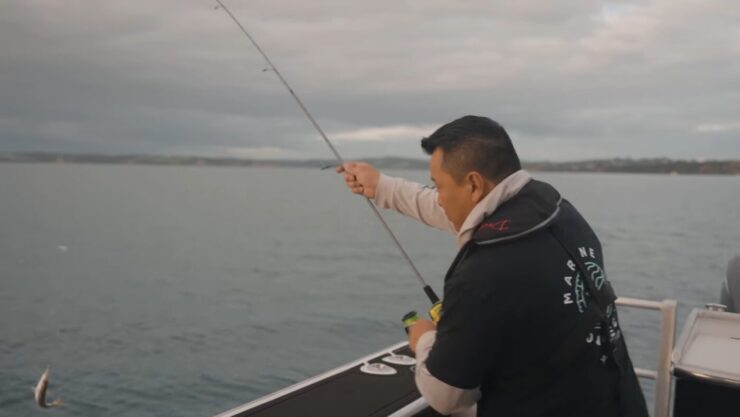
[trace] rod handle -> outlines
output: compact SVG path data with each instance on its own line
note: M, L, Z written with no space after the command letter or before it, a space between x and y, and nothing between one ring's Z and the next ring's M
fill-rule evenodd
M439 298L431 287L431 286L427 284L428 285L424 285L423 290L433 305L441 301Z

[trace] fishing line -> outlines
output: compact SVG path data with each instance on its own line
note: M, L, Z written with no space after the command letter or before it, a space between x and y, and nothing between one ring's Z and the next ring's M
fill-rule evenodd
M262 56L269 66L268 70L272 71L286 88L305 115L310 121L333 153L340 165L344 163L343 159L309 111L277 68L256 41L230 10L226 6L221 0L215 0L218 4L228 15L240 29ZM433 290L425 281L409 256L377 208L368 197L364 197L366 201L410 267L418 281L422 286L425 293L435 307L440 306L436 310L437 314L441 306L439 298Z

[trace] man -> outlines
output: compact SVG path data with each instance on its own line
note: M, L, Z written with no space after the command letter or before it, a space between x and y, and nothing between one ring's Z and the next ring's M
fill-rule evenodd
M430 173L436 189L383 175L366 163L347 163L338 168L352 192L374 199L378 206L399 211L430 226L456 233L459 252L445 278L442 316L438 324L421 319L409 330L409 344L417 357L416 384L427 402L442 414L459 413L477 404L477 416L647 416L646 408L618 324L613 293L605 275L600 241L580 214L549 185L532 179L522 168L505 128L486 117L466 116L444 125L420 143L430 157Z
M727 311L731 312L740 313L740 254L731 259L728 264L726 278L721 287L720 303L727 306Z

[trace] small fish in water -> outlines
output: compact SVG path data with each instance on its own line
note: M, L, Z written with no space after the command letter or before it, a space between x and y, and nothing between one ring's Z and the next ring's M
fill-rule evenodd
M48 404L46 401L46 392L48 387L49 371L48 367L41 376L34 390L34 398L37 405L42 408L50 408L54 407L61 406L63 403L61 399L57 399Z

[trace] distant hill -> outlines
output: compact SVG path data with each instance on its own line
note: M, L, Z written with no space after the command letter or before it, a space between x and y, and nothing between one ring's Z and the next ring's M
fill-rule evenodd
M262 167L294 167L319 168L336 164L335 160L325 159L297 160L276 160L229 158L212 158L191 156L140 155L65 154L38 152L0 152L0 163L53 163L155 165L207 166ZM663 158L653 159L638 159L616 158L611 159L565 162L523 162L524 168L534 171L575 172L609 172L632 173L736 175L740 175L740 160L675 160ZM427 169L428 164L427 160L395 157L362 159L382 169Z
M705 160L701 161L691 160L675 160L663 158L655 159L633 159L617 158L613 159L567 162L525 162L524 164L527 169L534 171L585 172L606 172L639 173L685 174L740 175L740 160Z

